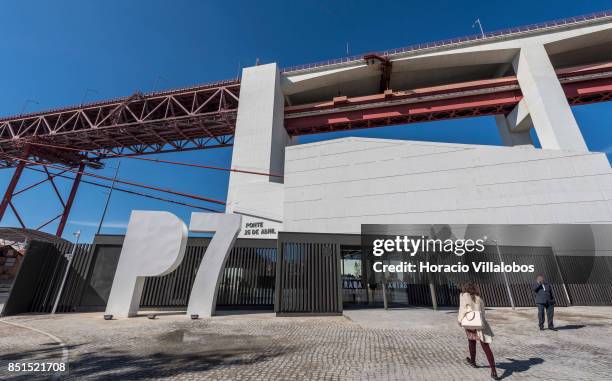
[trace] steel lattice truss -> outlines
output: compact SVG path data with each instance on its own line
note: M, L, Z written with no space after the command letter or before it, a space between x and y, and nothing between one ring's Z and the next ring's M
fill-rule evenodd
M229 81L216 84L145 95L138 93L126 98L76 107L50 111L18 117L0 119L0 152L13 157L22 157L24 147L29 141L75 148L96 152L89 159L100 160L111 154L136 155L218 147L231 145L235 126L240 86L239 81ZM77 153L31 145L30 156L42 161L61 163L76 167L84 157ZM0 161L5 166L16 166L16 161L3 156Z

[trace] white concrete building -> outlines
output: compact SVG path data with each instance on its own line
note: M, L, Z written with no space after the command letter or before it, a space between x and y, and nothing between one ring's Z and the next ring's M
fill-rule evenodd
M232 168L284 175L284 179L236 173L230 175L227 211L245 215L242 237L271 238L279 231L342 233L359 233L361 223L612 223L612 170L604 154L589 152L555 70L612 61L612 17L601 18L514 32L478 39L387 54L392 65L389 88L405 90L469 81L487 80L515 74L523 98L509 114L496 116L496 123L505 147L351 138L302 145L285 130L285 107L329 100L339 95L353 97L379 93L380 70L362 59L281 72L275 63L243 69ZM535 149L529 132L534 131L542 148Z
M514 224L591 223L612 222L612 171L605 154L562 150L543 150L531 148L485 146L362 138L347 138L295 146L287 148L285 170L284 231L316 232L359 233L363 224Z

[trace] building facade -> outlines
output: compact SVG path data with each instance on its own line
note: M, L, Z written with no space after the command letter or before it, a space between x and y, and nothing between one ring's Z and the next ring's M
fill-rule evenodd
M462 39L290 69L281 70L273 63L243 69L232 155L232 168L243 171L230 173L226 211L244 216L239 238L224 267L217 301L218 307L273 308L280 314L336 314L349 307L379 305L385 301L401 305L456 305L460 277L395 277L372 273L369 255L359 241L363 224L612 224L612 171L605 153L589 152L570 106L597 100L603 96L597 85L612 73L612 16L602 16L466 39ZM535 263L538 270L550 274L561 304L612 304L612 264L609 254L586 257L570 252L559 255L554 244L498 242L485 253L491 260L519 258ZM504 146L491 146L351 137L303 145L295 135L492 114ZM103 309L108 297L123 237L98 236L92 246L83 247L68 279L70 293L62 296L60 311ZM22 265L31 268L16 287L21 303L7 301L4 313L47 312L66 264L64 247L34 244ZM171 274L147 279L140 308L185 308L195 273L208 245L208 239L192 238L183 263ZM528 278L517 274L510 287L498 276L480 283L488 305L532 305ZM587 263L593 270L589 283L574 278L574 269ZM39 276L44 267L55 269L52 275Z

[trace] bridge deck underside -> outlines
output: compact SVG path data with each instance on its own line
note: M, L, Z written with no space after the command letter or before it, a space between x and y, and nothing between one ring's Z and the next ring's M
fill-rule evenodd
M517 78L513 76L500 78L467 82L405 91L387 91L381 94L349 98L345 97L337 97L330 101L286 107L285 126L290 135L301 135L351 129L376 127L392 125L509 113L523 98ZM612 62L557 70L558 77L570 105L578 105L612 100Z

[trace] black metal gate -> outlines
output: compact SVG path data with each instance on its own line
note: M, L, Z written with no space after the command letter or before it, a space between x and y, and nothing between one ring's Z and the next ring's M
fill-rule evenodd
M294 234L280 232L278 241L279 254L276 277L277 293L276 297L275 310L278 315L306 314L333 315L342 313L342 286L340 274L340 244L336 236L313 234Z

